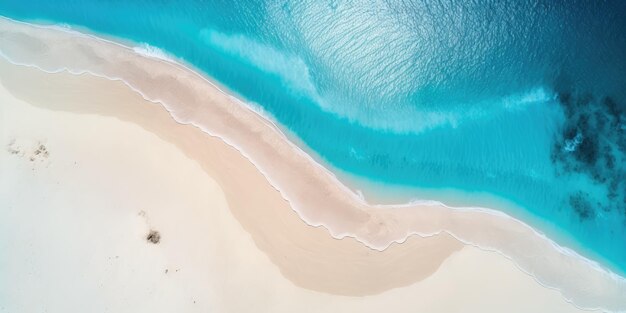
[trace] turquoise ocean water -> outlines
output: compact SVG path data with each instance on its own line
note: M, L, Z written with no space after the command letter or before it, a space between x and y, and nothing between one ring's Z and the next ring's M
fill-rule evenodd
M622 274L626 272L626 2L622 1L382 1L144 1L0 0L0 15L19 20L66 24L155 46L195 66L246 99L257 104L332 167L376 184L444 193L462 195L468 205L487 205L478 194L508 201L523 209L509 214L527 216L539 222L547 233L556 233Z

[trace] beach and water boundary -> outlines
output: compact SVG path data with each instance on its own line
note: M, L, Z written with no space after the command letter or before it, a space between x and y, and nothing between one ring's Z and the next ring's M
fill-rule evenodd
M395 242L403 242L411 235L427 237L446 232L467 244L490 250L495 250L512 259L524 270L546 286L559 289L570 301L582 307L601 307L607 303L614 303L612 309L620 307L618 296L624 291L624 280L572 251L560 247L528 226L498 211L477 208L453 209L436 202L415 203L399 206L373 206L366 203L288 140L269 120L250 111L248 106L225 93L214 95L212 104L222 104L221 113L230 116L226 121L203 115L205 109L216 109L207 107L204 100L211 97L193 96L176 99L185 92L154 97L158 94L144 78L160 79L173 68L178 71L168 83L159 86L174 86L170 90L206 93L207 80L179 64L157 59L130 62L138 56L130 56L136 50L76 33L47 28L35 28L51 37L46 39L38 38L32 27L3 20L3 31L13 31L14 37L3 34L3 53L12 63L35 67L48 72L69 72L77 75L82 72L123 82L148 100L163 105L179 123L193 124L209 134L219 137L250 159L307 223L313 226L324 226L335 238L354 237L375 250L383 250ZM494 239L511 238L506 236L499 238L483 238L470 233L478 231L471 224L479 225L482 219L511 227L530 237L518 239L522 242L536 240L520 251L511 250L512 241L493 242ZM255 123L254 132L262 135L264 144L284 155L297 156L298 160L272 165L269 157L257 155L268 152L268 148L258 147L233 132L219 128L251 127L237 119ZM545 252L546 258L554 263L552 268L540 268L551 264L525 264L524 254L530 250ZM578 295L576 289L582 287L579 283L595 280L604 282L595 294ZM154 76L141 66L125 72L116 67L121 64L138 66L141 62L163 71ZM559 281L579 270L582 277L592 278L565 285ZM305 170L298 175L278 174L286 163ZM71 49L66 44L81 46L82 56L63 61ZM491 230L510 234L512 229L490 225ZM300 175L309 180L290 186L288 182L297 182ZM64 43L63 47L53 44L55 39ZM22 47L9 47L10 43L21 43ZM320 186L322 190L308 190L311 186ZM117 56L109 60L98 58L104 56ZM449 219L458 218L455 224Z
M0 212L3 280L0 286L0 312L32 311L157 312L185 311L264 312L413 312L417 310L442 313L474 311L489 312L582 312L555 290L546 289L499 254L464 245L446 234L424 238L412 235L404 244L394 244L383 251L375 251L351 238L333 239L324 228L308 227L249 160L217 137L212 137L193 126L176 123L162 107L141 97L122 83L86 74L50 73L0 60L0 119L4 121L0 133L0 170L0 202L6 204ZM148 238L153 230L160 234L158 244Z

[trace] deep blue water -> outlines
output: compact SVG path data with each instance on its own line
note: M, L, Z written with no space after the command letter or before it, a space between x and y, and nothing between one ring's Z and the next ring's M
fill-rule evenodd
M626 1L481 1L322 1L71 1L0 0L0 15L20 20L65 23L159 47L199 68L240 95L260 105L330 165L366 179L390 185L486 193L516 203L528 215L551 227L548 232L560 233L622 273L626 273Z

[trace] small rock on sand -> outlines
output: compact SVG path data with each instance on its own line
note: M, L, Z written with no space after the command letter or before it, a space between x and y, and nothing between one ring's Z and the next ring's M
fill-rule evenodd
M145 239L149 242L154 244L158 244L160 241L160 234L158 231L152 230L151 230Z

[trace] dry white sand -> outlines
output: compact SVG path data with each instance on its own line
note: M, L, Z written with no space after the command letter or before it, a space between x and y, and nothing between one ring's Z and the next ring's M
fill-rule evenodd
M381 252L368 249L353 239L335 240L324 230L306 225L291 210L275 211L267 205L282 200L277 191L266 192L267 183L253 178L261 175L240 155L214 161L192 159L177 146L144 128L142 124L99 115L61 112L35 107L22 100L23 90L5 90L8 73L14 86L28 86L33 99L45 100L49 107L95 108L108 103L114 108L127 107L131 114L140 114L164 131L175 136L197 134L188 138L194 148L204 150L206 159L219 158L232 148L192 127L177 124L159 107L145 101L122 84L86 75L48 74L0 62L3 84L0 88L0 145L0 270L0 312L571 312L578 311L556 291L544 288L500 255L467 246L448 257L437 271L419 282L371 296L350 297L312 291L298 286L286 278L272 259L313 259L317 265L294 263L289 271L313 272L302 277L310 279L317 273L326 280L315 282L324 285L347 283L340 271L353 272L352 285L385 283L384 274L393 277L398 268L410 273L414 269L421 271L420 255L432 255L432 249L420 237ZM244 198L258 190L265 192L258 206L235 213L253 218L267 214L264 236L246 230L231 211L224 191L207 169L217 167L240 167L227 170L236 175L250 177L250 183L232 191ZM157 230L162 236L157 244L147 242L146 237L150 230ZM288 250L279 247L288 240L292 246ZM329 269L338 275L337 280L327 276ZM357 275L375 279L362 282ZM258 247L259 242L267 249L265 254ZM381 271L381 276L366 271ZM350 266L362 271L354 273ZM204 141L214 142L206 147Z

